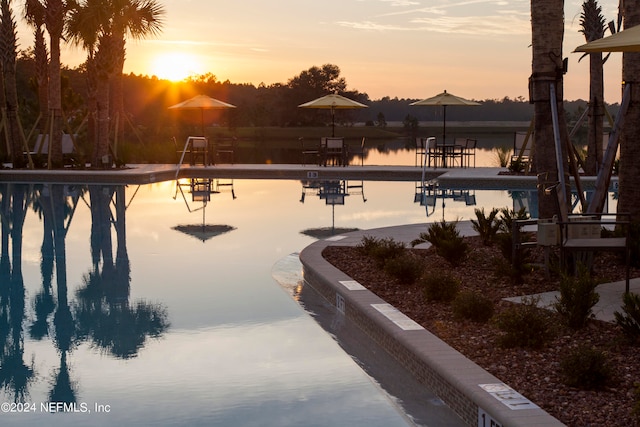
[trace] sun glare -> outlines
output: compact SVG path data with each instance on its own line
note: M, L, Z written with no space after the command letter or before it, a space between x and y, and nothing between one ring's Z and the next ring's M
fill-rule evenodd
M161 79L167 79L173 81L180 81L194 75L199 75L204 73L201 66L195 57L189 54L177 52L173 52L171 53L167 53L157 56L153 64L152 73L154 75Z

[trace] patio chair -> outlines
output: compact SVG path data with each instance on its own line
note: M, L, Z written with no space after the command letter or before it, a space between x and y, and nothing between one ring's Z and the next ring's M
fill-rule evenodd
M416 141L415 162L415 166L422 166L424 157L427 153L426 150L426 144L427 138L419 137L417 137L415 143Z
M514 151L511 159L511 163L518 162L523 166L524 172L528 171L530 165L532 161L532 155L533 151L532 149L534 141L533 133L525 132L516 132L514 135Z
M424 151L426 158L426 163L429 168L432 162L434 168L438 167L438 162L442 163L442 152L438 147L436 138L432 136L425 139L424 142Z
M335 165L345 166L345 158L344 139L340 137L325 137L326 147L324 150L324 159L323 163L326 167L328 164Z
M208 160L208 140L204 137L189 137L190 142L189 146L190 152L190 164L193 165L199 164L200 159L202 165L206 165Z
M29 152L30 156L39 164L44 164L47 162L49 141L49 134L38 134L36 140L33 150ZM62 135L61 143L62 141L62 147L63 161L64 165L71 165L75 163L77 153L75 147L74 140L77 139L78 135L71 135L66 133Z
M320 164L321 152L320 145L316 144L312 147L309 147L305 142L304 137L297 138L299 139L301 146L301 165L307 165L307 159L310 158L313 160L310 164L318 165Z
M227 138L221 139L216 143L215 150L215 156L218 163L223 163L223 160L227 160L227 163L234 164L234 155L237 138L232 136L231 138Z
M360 146L352 147L347 146L347 159L351 159L351 156L356 156L360 158L362 167L364 165L365 149L365 143L366 137L363 137L361 141Z
M462 167L470 167L471 159L473 159L473 167L476 168L476 153L477 139L471 139L467 138L465 145L462 151Z

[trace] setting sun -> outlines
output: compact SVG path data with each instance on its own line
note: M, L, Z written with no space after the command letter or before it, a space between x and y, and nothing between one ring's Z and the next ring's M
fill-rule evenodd
M181 81L191 76L203 74L204 72L203 67L193 55L177 52L161 54L153 61L152 74L161 79L167 79L173 81Z

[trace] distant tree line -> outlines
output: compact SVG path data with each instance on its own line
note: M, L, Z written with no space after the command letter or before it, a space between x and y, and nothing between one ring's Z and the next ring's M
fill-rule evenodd
M365 93L349 88L337 65L327 64L312 67L291 78L287 82L269 85L237 84L227 80L222 82L210 73L175 82L132 73L123 75L125 140L139 139L150 141L166 133L167 127L199 123L200 115L189 112L178 113L167 108L198 94L204 94L235 105L236 109L205 113L208 126L218 126L234 129L240 127L301 127L326 125L331 118L326 110L300 109L298 105L329 93L338 93L368 105L366 109L337 111L336 120L344 126L358 122L384 127L392 123L402 124L442 120L442 109L437 107L424 107L410 106L417 98L385 97L373 100ZM448 107L447 121L530 121L533 117L533 106L523 97L512 99L505 97L501 99L478 100L483 105L471 108ZM86 116L88 94L85 65L74 68L62 67L62 107L70 129L79 129L80 136L85 132L81 124ZM22 122L27 130L34 124L39 112L37 89L35 82L35 59L31 51L21 52L17 62L17 82ZM586 107L586 101L578 100L565 102L566 116L576 121ZM609 107L613 115L618 105Z

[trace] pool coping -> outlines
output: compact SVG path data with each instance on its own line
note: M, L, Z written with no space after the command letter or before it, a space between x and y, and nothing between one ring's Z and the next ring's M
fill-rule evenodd
M328 246L336 244L346 245L338 241L343 235L332 239L316 241L302 250L298 256L302 264L305 284L311 286L341 313L356 324L372 339L429 388L453 410L469 426L495 425L499 426L528 427L534 425L539 427L564 426L561 422L528 400L494 376L431 333L404 315L325 260L321 252Z

